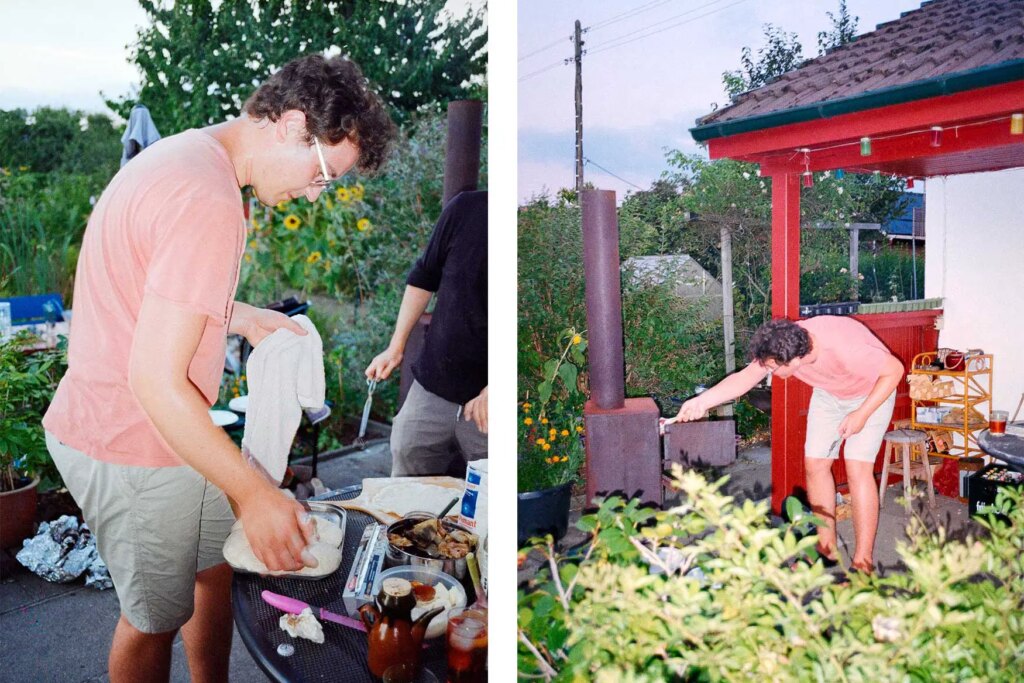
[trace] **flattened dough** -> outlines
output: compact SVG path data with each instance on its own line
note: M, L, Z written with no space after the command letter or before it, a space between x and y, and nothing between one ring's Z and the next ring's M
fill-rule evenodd
M403 517L410 512L417 511L431 512L437 514L450 502L452 498L461 497L461 491L436 485L417 482L402 482L389 485L373 496L371 503L378 510L393 513L399 517Z
M312 577L320 577L328 575L337 570L341 562L342 551L339 547L342 540L342 532L338 526L316 515L313 516L319 540L307 547L320 564L316 568L304 567L298 571L270 571L255 555L244 532L241 522L236 521L229 536L225 542L223 552L225 559L234 569L266 575L292 575Z

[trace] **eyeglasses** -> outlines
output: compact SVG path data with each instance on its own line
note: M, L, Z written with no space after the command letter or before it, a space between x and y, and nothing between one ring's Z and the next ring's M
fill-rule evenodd
M331 177L323 154L322 147L317 138L313 137L313 143L319 162L321 168L322 178L313 180L310 184L325 189L331 186L335 179Z

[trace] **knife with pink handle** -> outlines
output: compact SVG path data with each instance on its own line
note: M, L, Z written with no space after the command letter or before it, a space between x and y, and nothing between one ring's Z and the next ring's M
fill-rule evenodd
M306 608L310 608L312 612L322 620L334 622L347 627L366 632L366 628L362 621L334 613L324 608L311 605L300 600L274 593L268 590L263 590L261 596L265 602L285 612L293 614L299 614Z

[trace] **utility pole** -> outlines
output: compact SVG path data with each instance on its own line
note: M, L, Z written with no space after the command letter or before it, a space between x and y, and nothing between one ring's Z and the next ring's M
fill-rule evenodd
M575 86L576 145L576 188L578 201L581 197L584 183L583 168L583 156L582 99L582 53L581 26L580 21L576 19L574 38Z

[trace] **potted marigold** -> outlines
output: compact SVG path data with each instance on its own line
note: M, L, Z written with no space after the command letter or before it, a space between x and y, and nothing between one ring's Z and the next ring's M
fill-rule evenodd
M24 336L18 336L0 344L0 548L15 546L34 532L38 489L41 479L46 486L60 485L60 478L47 450L41 420L65 367L63 349L26 354L23 350L27 340Z
M580 393L577 384L579 369L585 362L586 340L571 327L562 333L563 350L559 358L550 360L544 366L544 379L536 390L536 404L528 400L521 402L518 424L518 540L520 547L533 537L551 534L557 540L567 532L571 498L574 484L578 482L585 457L584 434L581 417L572 409L572 399Z

